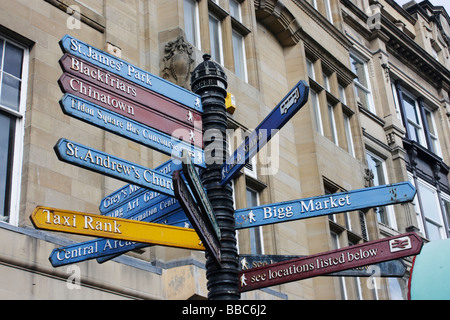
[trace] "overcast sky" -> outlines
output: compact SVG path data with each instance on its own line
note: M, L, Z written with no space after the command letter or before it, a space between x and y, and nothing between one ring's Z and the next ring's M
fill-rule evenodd
M433 5L438 6L444 6L448 14L450 15L450 0L429 0ZM411 0L394 0L400 5L402 5L410 1ZM416 0L417 3L421 2L421 0Z

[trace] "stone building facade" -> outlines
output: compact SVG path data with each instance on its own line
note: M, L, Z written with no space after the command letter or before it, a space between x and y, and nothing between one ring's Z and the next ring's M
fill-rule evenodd
M86 237L35 230L28 217L37 205L98 214L100 200L123 186L123 182L58 161L53 148L59 138L66 138L152 169L168 160L167 156L64 115L58 103L62 96L57 80L63 74L58 62L62 55L58 40L68 34L190 90L190 74L206 52L223 67L228 77L228 92L234 96L235 106L228 109L231 151L270 111L299 80L306 80L310 87L309 102L246 167L233 182L236 209L404 181L412 182L419 191L413 203L376 208L249 229L237 232L240 254L310 255L414 230L427 241L449 238L450 188L449 181L450 145L450 77L449 66L450 18L445 10L426 1L409 3L402 7L392 0L92 0L43 0L28 1L6 0L0 2L0 149L0 238L0 299L186 299L207 297L204 253L159 246L139 249L102 264L92 260L54 269L47 259L53 249L73 243L85 241ZM318 277L246 293L241 299L406 299L408 273L402 278L380 278ZM404 259L409 271L412 260Z

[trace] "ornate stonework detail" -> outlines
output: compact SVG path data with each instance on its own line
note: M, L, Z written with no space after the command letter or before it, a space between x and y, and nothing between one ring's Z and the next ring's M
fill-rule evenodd
M194 52L192 45L185 41L184 37L180 36L175 40L170 42L165 45L163 63L162 77L167 80L187 89L190 89L190 75L194 67L194 60L193 56Z

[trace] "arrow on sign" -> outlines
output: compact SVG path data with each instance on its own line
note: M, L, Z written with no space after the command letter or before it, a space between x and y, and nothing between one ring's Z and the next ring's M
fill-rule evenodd
M221 184L223 185L230 181L245 165L272 137L275 134L305 105L308 99L309 92L309 88L306 82L302 80L291 90L271 112L246 139L235 151L233 155L227 159L226 163L222 166L222 180Z
M195 230L143 222L125 219L107 217L95 214L81 213L73 211L42 207L38 206L33 212L30 218L35 228L54 231L119 240L140 242L158 245L175 247L196 250L205 250Z
M241 229L265 225L314 217L363 209L412 201L417 191L412 184L408 182L401 183L371 187L352 191L333 194L265 205L235 211L235 217L236 229Z
M362 244L296 259L239 272L239 291L243 292L304 279L367 265L400 258L418 254L421 250L423 243L422 239L415 233L408 233L397 236L369 242ZM400 249L396 244L400 242L404 244Z
M172 178L158 172L102 152L65 139L60 139L54 148L59 160L65 162L114 178L136 185L156 191L169 196L174 196Z

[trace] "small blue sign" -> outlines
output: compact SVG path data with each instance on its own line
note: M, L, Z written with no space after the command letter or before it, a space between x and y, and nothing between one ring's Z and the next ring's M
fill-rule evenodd
M160 173L142 166L82 145L65 139L60 139L54 148L59 160L68 163L111 177L136 185L156 191L169 196L174 196L172 177Z
M372 187L352 191L333 194L265 205L235 211L235 225L236 229L240 229L249 228L278 223L338 213L401 203L412 201L417 191L412 184L408 182Z
M166 134L131 119L82 99L70 94L65 94L60 101L60 105L64 113L85 122L123 137L181 160L183 150L186 150L191 157L192 161L195 165L205 167L204 158L204 152L202 149L172 137Z
M87 44L82 41L67 35L60 40L60 46L62 50L108 71L131 81L146 88L180 103L196 111L203 112L202 104L200 97L192 92L185 89L157 76L112 55Z
M143 203L157 198L157 197L161 195L157 192L151 190L145 189L135 185L128 184L123 187L102 199L99 206L99 209L102 214L107 214L114 217L123 217L126 213L122 210L115 210L119 207L125 204L144 193L146 194L140 203ZM181 170L182 166L181 164L175 164L172 159L155 168L154 170L169 176L173 174L173 172L177 170Z
M235 151L222 167L222 185L228 183L246 164L272 137L275 134L305 105L308 100L309 92L309 88L306 82L301 80L281 101L272 111L244 141Z

